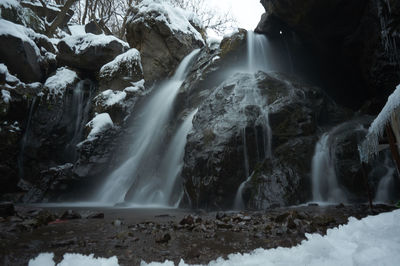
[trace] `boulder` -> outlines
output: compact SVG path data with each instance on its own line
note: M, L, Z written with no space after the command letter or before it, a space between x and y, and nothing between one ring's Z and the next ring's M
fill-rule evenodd
M14 23L19 24L32 29L36 32L43 33L45 32L45 23L29 8L25 8L17 1L8 1L0 3L0 17L6 20L10 21ZM22 2L23 6L25 2Z
M34 35L34 32L24 27L5 20L0 20L0 28L4 29L0 33L0 62L6 64L10 72L18 77L21 81L28 82L33 82L40 81L43 77L42 71L40 65L40 52L38 47L31 39L29 35Z
M97 35L99 35L103 33L103 31L100 26L96 21L91 21L85 25L85 32L87 33L91 33Z
M150 83L162 79L171 74L183 58L193 50L204 45L204 41L202 36L197 29L200 23L186 12L179 8L172 7L163 3L157 2L153 3L145 2L132 11L126 25L126 38L131 47L138 49L141 55L145 80Z
M109 89L123 91L126 87L130 87L134 83L143 79L143 71L140 54L138 50L132 48L126 52L115 57L115 59L101 67L99 74L100 91Z
M309 196L308 180L315 143L317 139L317 127L329 123L340 122L349 115L346 111L338 107L317 88L310 87L281 75L260 73L254 74L235 74L213 91L201 105L193 121L193 130L188 136L182 173L185 190L193 207L215 209L232 208L238 187L252 174L244 191L245 206L260 209L298 203ZM268 154L271 148L272 155Z
M112 60L118 55L128 50L129 48L128 44L112 36L100 35L95 35L90 33L85 35L71 36L65 37L58 43L57 47L59 51L57 58L59 65L64 65L76 68L80 70L87 71L91 73L95 73L100 70L101 67Z

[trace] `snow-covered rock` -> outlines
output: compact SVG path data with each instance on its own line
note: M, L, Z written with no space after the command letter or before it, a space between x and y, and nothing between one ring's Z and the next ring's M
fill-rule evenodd
M399 122L400 109L399 111L400 103L400 83L396 88L394 92L389 96L387 101L385 105L374 121L372 123L368 130L368 132L365 140L360 144L359 149L360 157L361 161L366 162L366 163L372 158L378 154L379 150L378 148L379 144L379 139L384 136L385 129L387 124L394 122L398 127L400 120Z
M149 82L162 79L172 72L182 59L193 50L204 45L204 40L199 32L200 30L198 19L192 14L179 8L170 6L167 1L162 1L158 0L154 1L145 0L135 9L131 13L126 25L127 40L131 47L138 49L141 55L145 80Z
M40 50L30 36L35 34L33 31L25 27L0 18L0 61L6 64L10 72L18 76L18 78L25 82L31 82L40 81L43 75L40 65ZM19 50L14 48L19 47Z
M115 124L120 125L131 112L138 98L144 94L144 80L140 80L142 81L132 83L122 91L109 89L102 92L95 97L93 101L94 103L94 111L98 113L108 113L112 119Z
M47 93L47 98L48 100L54 98L61 98L64 94L67 88L68 88L74 85L79 80L77 73L67 68L63 67L58 69L56 73L52 76L48 78L44 84L44 92Z
M136 82L143 79L143 71L142 67L140 54L138 50L132 48L126 52L117 56L115 59L101 67L99 74L100 83L101 89L123 90L125 88L131 85L132 82Z
M10 21L14 23L19 24L32 29L37 32L43 33L45 30L45 26L44 21L39 18L32 10L32 9L21 6L19 1L13 0L2 0L0 3L0 18Z
M58 43L57 47L59 51L57 58L62 64L84 70L91 71L97 71L105 64L111 61L118 55L128 50L129 49L129 45L113 36L89 34L82 35L74 35L65 37Z
M114 124L109 114L107 113L103 113L99 114L96 114L94 118L90 121L88 122L86 126L91 129L87 137L87 141L91 141L95 139L97 135L114 126Z

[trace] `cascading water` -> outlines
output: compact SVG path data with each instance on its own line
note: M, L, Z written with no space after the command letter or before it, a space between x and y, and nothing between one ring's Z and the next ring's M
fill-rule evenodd
M28 118L24 134L21 140L20 149L19 155L17 160L18 168L19 173L18 174L20 179L24 179L24 154L28 138L29 138L31 125L33 113L37 98L35 97L34 97L30 105L29 111Z
M173 196L174 188L180 185L177 181L183 166L184 149L185 149L187 135L192 128L192 120L197 111L197 108L187 116L184 121L178 129L162 159L161 163L156 176L153 176L153 181L151 182L146 181L147 185L139 186L139 187L128 201L137 202L148 204L156 203L163 204L167 203L167 205L174 206L178 206L183 193L183 189L179 189L181 193Z
M250 129L253 130L257 145L257 154L258 162L272 157L271 147L272 137L272 132L269 123L268 109L265 108L267 99L260 94L257 84L256 83L246 88L241 88L243 95L244 95L240 108L243 115L244 124L242 128L243 149L244 165L246 175L245 180L239 187L234 202L234 209L243 209L244 205L242 195L245 185L250 179L249 175L250 171L249 157L248 153L246 129L247 125L247 117L246 113L250 107L257 107L261 114L258 116L257 121L253 121L255 125ZM246 72L253 74L259 71L263 71L265 72L273 70L273 65L269 60L272 56L272 49L266 36L249 31L248 30L247 37L247 61L248 59ZM258 143L262 143L261 147L259 147ZM260 135L262 140L258 140Z
M394 183L394 177L395 169L391 163L390 155L386 154L385 159L383 165L386 171L386 173L381 179L378 185L375 196L374 201L376 202L385 203L389 203L390 201L390 190L392 187Z
M170 197L172 184L165 185L164 179L169 179L168 175L174 176L173 170L178 171L178 169L170 169L166 166L168 174L162 173L157 173L159 163L157 162L162 161L161 155L165 154L161 151L164 138L165 138L165 129L168 123L174 101L185 78L191 62L200 51L198 48L186 56L178 67L173 77L155 90L154 94L150 96L149 101L139 110L133 125L133 133L128 156L124 163L114 171L107 177L106 181L95 197L95 201L99 201L108 204L114 204L125 202L129 204L146 205L154 204L158 205L171 206ZM177 148L183 149L185 144L179 143L180 144L172 148L174 150L166 154L173 153L176 157L183 152ZM188 130L188 121L178 133L182 134ZM180 141L186 141L185 137ZM180 168L176 164L174 167Z
M73 91L72 100L70 104L72 109L69 110L69 114L72 118L73 127L70 133L71 139L65 149L65 151L70 160L74 161L77 155L77 151L76 146L82 139L83 131L88 120L88 116L90 107L91 95L92 87L89 91L89 96L85 97L85 82L87 81L83 80L78 82Z
M342 139L350 134L365 135L367 131L363 125L368 121L369 123L369 118L360 118L343 123L333 128L328 132L324 133L316 144L314 154L312 160L312 170L311 174L313 202L344 203L348 201L346 193L339 184L336 172L336 150L339 139Z
M316 145L314 155L312 161L312 187L313 201L320 202L346 202L346 197L340 188L337 180L335 168L335 147L330 135L328 133L324 133L319 140Z

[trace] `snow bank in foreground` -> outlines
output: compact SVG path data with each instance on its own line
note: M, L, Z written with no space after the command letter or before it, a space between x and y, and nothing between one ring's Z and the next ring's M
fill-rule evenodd
M91 128L91 130L87 138L87 142L95 139L98 134L114 126L113 122L109 114L107 113L103 113L99 114L95 114L97 115L89 122L85 125Z
M102 258L96 258L92 255L87 256L79 254L65 254L62 261L56 266L118 266L118 260L115 256L108 259ZM41 253L37 258L30 260L28 266L55 266L55 262L53 261L54 253Z
M390 122L392 114L394 113L396 109L400 107L400 83L396 88L394 92L389 96L387 101L384 107L379 114L375 119L368 130L366 138L363 142L359 147L360 157L361 161L366 162L372 157L378 153L379 138L383 136L383 132L385 131L385 127L388 122Z
M322 236L318 234L306 234L308 240L304 240L300 245L292 248L281 248L265 250L263 249L258 249L248 254L233 254L229 255L227 260L220 258L207 264L210 266L241 265L239 266L251 265L255 266L260 265L266 266L271 265L306 265L311 266L330 265L334 266L339 265L368 265L397 265L400 260L400 209L389 213L385 213L375 216L370 216L360 220L351 217L348 224L333 229L329 229L326 236ZM93 257L85 258L77 254L65 254L64 259L59 265L71 265L69 264L63 264L67 257L71 262L74 257L73 266L90 265L95 259ZM41 266L55 265L52 259L52 254L43 253L29 263L30 266L42 265ZM142 262L141 266L174 265L173 262L167 261L163 263L148 263ZM105 260L108 264L96 264L99 265L118 265L115 257ZM46 264L30 264L42 258L49 258ZM178 266L183 266L188 265L181 261Z

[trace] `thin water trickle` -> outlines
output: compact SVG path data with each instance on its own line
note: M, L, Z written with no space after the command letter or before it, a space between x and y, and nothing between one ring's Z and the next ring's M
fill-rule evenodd
M30 132L32 119L33 115L33 111L36 103L37 98L38 97L34 96L30 105L27 123L26 126L25 131L21 140L20 146L20 150L19 155L17 160L18 168L18 174L20 179L24 179L24 154L28 139L29 139Z
M157 173L158 165L164 154L161 150L166 133L165 128L167 127L172 109L173 103L186 76L192 61L201 50L197 49L184 58L172 78L168 80L158 87L150 97L148 102L142 106L141 110L137 110L137 115L133 125L134 131L129 149L129 154L124 163L108 176L104 184L95 197L95 201L115 204L126 201L133 204L159 204L170 206L170 200L166 194L170 194L170 187L165 185L163 179L166 178L162 172L163 178ZM174 153L179 154L182 152L175 147ZM172 170L167 169L171 172L171 176L175 175ZM185 130L187 130L187 124L185 124ZM181 149L182 144L178 145Z
M89 108L90 110L91 93L92 89L89 90L89 95L85 98L85 82L87 82L83 80L78 82L73 91L71 106L72 110L71 110L69 115L71 115L73 119L73 132L71 132L71 139L67 145L65 149L66 153L69 154L70 159L73 161L77 158L77 151L76 146L82 139L83 131L88 120Z

